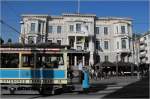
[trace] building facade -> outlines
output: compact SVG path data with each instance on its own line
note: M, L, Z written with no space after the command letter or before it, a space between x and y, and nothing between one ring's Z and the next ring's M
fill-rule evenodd
M31 14L22 15L21 28L21 33L19 41L22 43L49 43L56 43L62 45L70 45L71 49L88 51L90 52L88 65L92 65L99 62L107 61L114 62L119 61L132 62L133 57L132 56L133 51L132 42L132 21L130 18L108 17L98 17L94 14L72 14L64 13L60 16L39 15ZM78 57L74 57L74 65L77 65Z
M142 64L143 63L150 64L150 32L148 32L146 33L140 37L140 47L139 45L140 49L140 63Z

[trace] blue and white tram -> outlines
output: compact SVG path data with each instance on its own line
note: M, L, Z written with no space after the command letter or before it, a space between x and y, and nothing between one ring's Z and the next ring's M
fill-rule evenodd
M67 46L63 46L43 45L28 45L14 44L8 45L10 44L3 44L5 45L1 45L0 51L1 55L1 59L0 78L0 83L3 89L4 88L9 89L11 93L14 93L15 90L18 90L24 88L30 88L39 90L39 92L43 94L44 93L50 91L52 92L57 85L57 87L61 87L66 84L67 84Z

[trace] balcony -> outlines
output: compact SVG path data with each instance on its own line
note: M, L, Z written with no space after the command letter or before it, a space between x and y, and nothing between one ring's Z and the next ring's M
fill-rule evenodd
M145 45L140 45L140 51L143 50L145 50Z
M117 33L113 36L117 37L121 37L130 38L128 37L132 38L131 37L128 33L121 34L123 33Z
M79 32L71 31L73 32L68 32L68 34L66 35L71 36L88 36L88 32L84 32L80 31Z
M141 38L140 41L140 45L146 44L145 43L145 42L144 38Z
M131 50L129 49L117 49L116 51L119 53L131 53Z
M140 57L145 57L146 55L146 51L142 52L140 52Z
M141 59L141 63L146 63L146 58L142 58L144 59Z

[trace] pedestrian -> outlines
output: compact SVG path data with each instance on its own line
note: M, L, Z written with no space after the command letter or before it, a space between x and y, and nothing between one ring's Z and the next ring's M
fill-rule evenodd
M82 61L79 61L78 65L79 75L80 81L82 84L83 77L83 73L82 69L83 71L83 66Z
M78 68L81 72L83 70L83 66L82 61L79 61Z

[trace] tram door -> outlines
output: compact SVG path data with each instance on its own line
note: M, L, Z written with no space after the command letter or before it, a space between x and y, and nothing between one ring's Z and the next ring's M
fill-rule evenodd
M72 91L81 91L82 89L83 74L84 73L80 70L79 70L78 66L80 61L82 60L82 56L77 54L70 53L69 56L69 61L68 74L68 78L70 82L70 83L73 87L74 90Z

